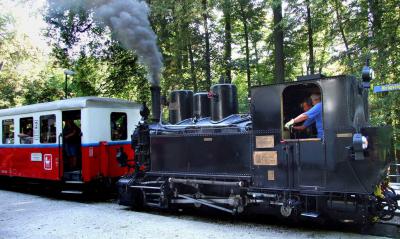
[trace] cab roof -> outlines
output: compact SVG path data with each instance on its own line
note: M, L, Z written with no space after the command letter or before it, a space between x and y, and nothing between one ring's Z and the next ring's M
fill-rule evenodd
M73 110L92 107L97 108L137 108L141 106L136 103L126 100L110 98L99 97L91 96L86 97L80 97L62 100L52 101L54 102L41 103L0 110L0 117L13 115L26 114L37 112L51 111L56 110Z

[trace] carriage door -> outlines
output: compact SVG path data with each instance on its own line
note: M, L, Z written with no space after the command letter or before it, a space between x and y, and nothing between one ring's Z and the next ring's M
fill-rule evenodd
M324 145L322 140L318 138L310 138L308 139L299 139L298 145L298 149L296 151L298 159L298 163L296 172L297 174L297 178L298 186L300 190L311 190L316 191L322 189L324 186L324 178L323 178L325 170L325 154Z
M63 111L62 116L63 120L62 124L63 126L62 135L61 135L63 143L61 147L63 158L63 175L64 180L69 181L81 181L82 177L82 163L81 140L81 110L73 110L71 111Z

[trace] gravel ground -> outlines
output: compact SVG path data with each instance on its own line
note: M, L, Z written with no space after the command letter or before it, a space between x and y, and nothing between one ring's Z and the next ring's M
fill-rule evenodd
M261 238L357 238L377 238L371 236L333 231L315 230L311 228L303 229L295 227L275 225L266 223L252 223L245 220L229 220L212 217L197 216L194 212L190 214L180 213L169 213L157 211L139 212L130 210L113 202L101 202L69 200L44 196L4 190L0 190L0 238L97 238L155 238L194 239L215 238L228 239L239 238L243 239L248 238L254 239Z

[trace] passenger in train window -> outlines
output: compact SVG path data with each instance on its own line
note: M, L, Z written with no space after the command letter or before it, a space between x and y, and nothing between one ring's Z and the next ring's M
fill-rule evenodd
M56 119L55 115L46 115L40 117L40 143L56 143L57 139L56 138L56 132L55 119Z
M33 132L32 128L27 128L24 134L24 132L18 134L18 137L20 137L21 143L24 144L32 144L33 142Z
M127 138L127 113L113 112L111 114L111 121L110 119L111 127L111 140L126 140Z
M77 166L77 161L79 154L81 132L80 128L72 121L74 120L66 120L65 122L65 126L63 130L64 142L64 147L67 158L67 160L69 163L69 169L75 169L78 165Z
M313 107L306 112L303 113L291 120L285 124L285 128L290 128L293 124L297 123L307 121L303 124L307 127L313 123L314 122L316 123L317 133L317 137L322 139L324 134L323 130L322 117L322 110L321 95L319 94L312 94L310 97L312 101Z
M10 133L5 133L5 140L4 144L13 144L13 140L10 136Z

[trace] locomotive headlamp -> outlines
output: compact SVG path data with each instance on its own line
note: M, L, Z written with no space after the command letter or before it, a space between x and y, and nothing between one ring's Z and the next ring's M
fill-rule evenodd
M368 147L368 141L366 137L359 133L357 133L353 135L353 147L355 160L364 160L364 149L365 151Z
M370 88L370 81L372 81L374 77L374 72L369 66L369 61L367 61L367 64L363 67L362 72L363 89L364 88Z
M363 150L366 150L368 147L368 141L366 137L364 136L362 136L362 146Z

